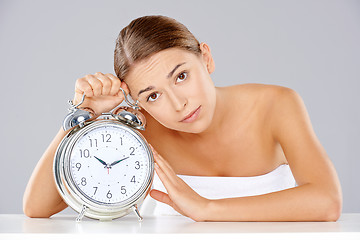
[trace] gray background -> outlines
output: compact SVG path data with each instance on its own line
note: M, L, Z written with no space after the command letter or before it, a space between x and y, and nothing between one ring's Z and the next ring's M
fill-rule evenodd
M307 107L315 132L335 165L342 185L344 198L343 212L360 212L359 174L360 94L360 66L360 1L323 1L317 0L295 1L288 0L264 1L208 1L10 1L2 1L0 3L0 70L1 88L0 101L2 114L0 143L1 157L0 180L1 184L0 213L22 213L22 196L28 180L37 162L59 129L68 107L67 100L72 99L76 78L97 72L113 73L113 53L115 40L120 30L133 19L145 15L161 14L173 17L187 26L201 42L207 42L211 47L217 68L212 76L216 86L223 86L245 83L260 83L280 85L294 89L301 95Z

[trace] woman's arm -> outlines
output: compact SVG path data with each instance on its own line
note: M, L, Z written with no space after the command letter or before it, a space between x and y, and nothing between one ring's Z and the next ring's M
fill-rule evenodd
M340 217L342 206L342 198L341 187L334 167L313 131L310 120L304 104L301 98L295 91L288 88L280 87L273 109L271 121L273 128L273 135L275 140L280 143L298 186L297 187L263 195L247 197L212 200L211 199L205 220L212 221L335 221Z
M182 179L177 176L169 164L153 149L156 165L156 171L167 191L166 193L153 189L150 193L151 197L172 207L180 213L196 221L336 221L341 214L342 202L342 196L341 189L335 169L318 140L313 130L305 107L300 97L295 91L285 88L279 88L280 92L276 99L272 113L273 132L274 139L281 144L295 179L299 186L294 188L256 196L211 200L204 198L192 190Z
M62 139L67 133L61 128L37 164L31 176L25 191L23 198L23 210L25 214L30 217L49 217L54 214L61 211L67 207L67 205L63 200L57 191L53 174L53 161L56 150Z

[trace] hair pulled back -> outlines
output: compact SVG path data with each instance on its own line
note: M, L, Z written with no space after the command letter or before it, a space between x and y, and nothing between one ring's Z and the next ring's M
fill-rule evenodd
M118 78L123 81L133 63L143 60L151 55L166 49L176 47L192 52L198 55L201 53L199 41L194 36L184 25L169 17L157 15L145 16L135 19L129 23L130 24L121 30L116 40L116 44L114 52L114 70Z

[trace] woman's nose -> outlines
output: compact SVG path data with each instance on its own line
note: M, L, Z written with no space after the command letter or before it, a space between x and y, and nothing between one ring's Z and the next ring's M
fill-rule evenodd
M187 99L184 97L178 95L171 91L170 93L169 91L169 96L170 100L173 105L175 110L177 111L181 111L185 107L187 103Z

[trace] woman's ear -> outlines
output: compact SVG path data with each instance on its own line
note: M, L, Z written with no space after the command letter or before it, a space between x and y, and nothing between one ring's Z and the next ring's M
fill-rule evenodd
M121 81L121 86L120 87L124 90L127 95L131 94L130 90L128 86L125 82L126 81Z
M202 53L202 58L206 66L209 73L210 75L215 69L215 64L213 59L211 53L210 47L205 43L201 43L200 45L201 55Z
M133 101L135 101L133 97L129 87L128 84L127 85L125 81L121 81L121 86L120 86L125 92L127 97L130 96ZM123 96L123 95L122 91L119 91L118 96ZM125 102L125 99L124 100Z

